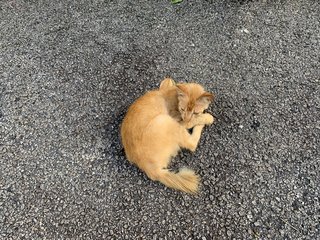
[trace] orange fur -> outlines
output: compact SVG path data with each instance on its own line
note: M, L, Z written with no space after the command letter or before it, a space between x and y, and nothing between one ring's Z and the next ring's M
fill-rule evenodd
M167 168L172 157L176 155L180 148L184 148L195 151L201 135L201 132L205 124L211 124L214 118L208 113L202 113L208 106L212 98L212 94L208 93L198 84L193 83L175 84L173 80L168 78L162 81L159 90L150 91L139 98L131 105L121 125L121 136L126 155L129 161L135 164L146 173L149 178L156 181L159 181L169 187L177 189L185 192L194 193L198 191L199 178L192 170L186 169L182 169L177 173L170 172ZM192 134L188 133L187 128L194 128Z

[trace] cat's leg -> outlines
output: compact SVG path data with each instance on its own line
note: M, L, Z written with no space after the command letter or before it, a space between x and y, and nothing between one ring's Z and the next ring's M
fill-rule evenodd
M202 113L204 114L198 114L200 115L196 116L190 121L186 123L184 122L182 122L182 124L185 128L190 129L198 125L210 125L214 122L214 118L211 114L207 113Z
M188 149L194 152L196 149L201 136L202 128L203 130L204 125L198 125L194 127L193 130L192 134L188 134L190 133L182 126L180 133L180 143L179 145L184 148Z

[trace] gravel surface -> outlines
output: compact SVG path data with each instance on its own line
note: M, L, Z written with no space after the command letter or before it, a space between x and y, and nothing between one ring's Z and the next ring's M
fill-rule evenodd
M277 1L195 0L173 5L168 1L111 1L106 0L52 1L1 0L0 5L0 239L287 239L320 239L320 69L320 2L316 0ZM195 196L177 192L149 179L125 159L119 136L119 126L129 105L146 91L158 87L160 80L169 75L178 81L195 81L202 84L210 91L216 94L216 100L209 111L217 117L216 124L205 128L199 147L194 154L184 151L175 158L171 168L189 166L201 176L201 193Z

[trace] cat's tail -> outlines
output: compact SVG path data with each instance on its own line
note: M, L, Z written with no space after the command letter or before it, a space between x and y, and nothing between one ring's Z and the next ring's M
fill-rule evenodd
M165 185L171 188L177 189L188 193L196 193L198 190L199 182L199 178L195 173L194 171L186 168L181 168L178 173L176 173L172 172L167 169L163 169L160 171L156 173L158 173L157 180L164 184Z

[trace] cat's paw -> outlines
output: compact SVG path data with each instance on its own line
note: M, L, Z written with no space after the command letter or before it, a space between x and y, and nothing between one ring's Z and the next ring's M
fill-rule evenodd
M211 125L214 121L215 120L213 116L211 114L207 113L203 114L205 124L207 125Z
M184 125L186 129L191 129L196 125L194 123L190 122L182 124Z

